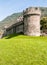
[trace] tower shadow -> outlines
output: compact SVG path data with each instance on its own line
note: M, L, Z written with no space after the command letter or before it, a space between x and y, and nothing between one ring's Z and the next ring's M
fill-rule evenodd
M5 39L9 39L17 36L24 35L22 31L21 33L17 33L16 35L16 33L8 35Z

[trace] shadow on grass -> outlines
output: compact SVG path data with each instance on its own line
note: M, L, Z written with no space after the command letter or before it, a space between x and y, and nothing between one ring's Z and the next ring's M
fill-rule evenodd
M17 34L16 33L12 34L9 35L5 37L5 39L9 39L20 35L24 35L22 32Z

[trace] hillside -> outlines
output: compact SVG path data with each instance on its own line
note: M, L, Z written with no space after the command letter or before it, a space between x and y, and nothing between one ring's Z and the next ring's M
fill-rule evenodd
M42 16L43 16L47 17L47 7L40 7Z
M7 26L8 24L8 26L14 23L15 21L16 23L16 20L18 17L23 15L22 12L18 12L20 13L15 13L7 17L3 20L0 22L0 29L4 28L5 24ZM46 18L47 14L47 8L45 7L40 7L40 8L42 12L42 17L45 16Z
M0 29L4 27L6 24L8 26L16 22L16 19L20 16L22 16L22 12L18 13L15 13L7 17L3 20L0 22Z

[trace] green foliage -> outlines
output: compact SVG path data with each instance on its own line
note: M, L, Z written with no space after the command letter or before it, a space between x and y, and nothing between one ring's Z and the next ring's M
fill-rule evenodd
M41 30L47 30L47 17L43 17L41 20L40 25L41 23Z
M12 37L13 35L10 35L12 38L9 39L6 39L5 38L0 40L0 65L47 65L47 37L31 37L31 36L17 35L17 36ZM15 35L15 34L14 34Z

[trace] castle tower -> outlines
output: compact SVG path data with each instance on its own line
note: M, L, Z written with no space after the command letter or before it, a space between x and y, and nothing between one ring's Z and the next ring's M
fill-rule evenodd
M24 33L25 35L36 36L40 36L40 20L41 12L39 8L33 7L34 8L31 7L29 8L27 8L27 9L23 11L23 15L24 19L23 18L24 22Z

